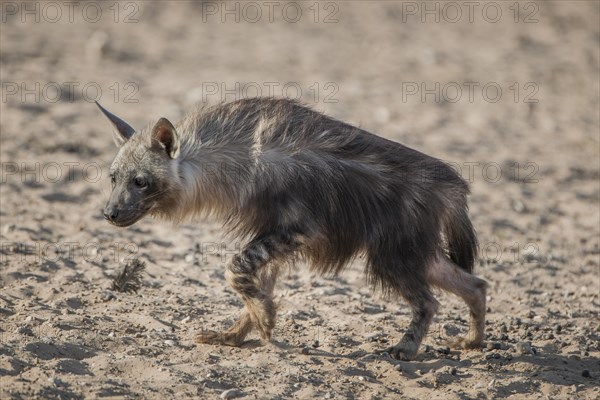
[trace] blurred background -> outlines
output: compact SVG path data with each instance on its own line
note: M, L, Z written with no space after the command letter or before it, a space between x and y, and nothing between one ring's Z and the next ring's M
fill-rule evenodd
M2 2L2 105L2 162L45 162L58 159L68 162L95 161L107 166L115 153L107 124L92 104L95 99L139 129L163 116L176 121L197 102L214 103L259 95L296 98L318 110L451 162L474 185L473 214L480 225L490 224L489 212L525 210L532 201L540 211L570 204L563 213L591 213L576 206L582 198L595 207L596 187L578 197L572 187L556 187L557 180L575 176L598 177L599 79L599 2L580 1L516 2L391 2L387 1L317 2L177 2L84 2L67 6L49 2ZM105 174L90 185L71 185L63 195L85 200L90 209L67 218L99 217L108 181ZM561 233L567 228L577 230L571 218L563 218L554 225L542 225L548 218L522 213L505 217L524 231ZM10 204L22 187L22 165L6 164L4 182L14 186L3 207L11 206L12 216L29 210L29 203ZM55 198L60 187L43 178L34 192ZM94 176L95 171L82 171L83 164L73 172ZM62 164L59 173L64 177L68 171Z
M405 1L225 1L16 2L3 0L0 36L2 99L0 111L2 178L0 190L3 254L0 282L12 300L3 299L9 324L20 324L19 307L27 307L31 295L56 306L73 293L94 292L94 279L104 279L119 261L112 258L89 262L84 257L58 258L43 269L44 257L24 262L22 253L36 252L46 244L96 241L106 246L117 241L135 244L137 254L149 261L154 284L195 297L199 289L189 282L195 278L210 286L201 290L208 296L222 296L221 258L212 259L200 270L189 270L189 264L198 265L200 242L221 240L219 226L209 222L184 225L180 230L145 220L123 231L103 223L101 211L110 189L107 168L115 153L109 125L93 104L95 100L139 129L163 116L175 121L198 102L215 103L260 95L295 98L320 111L452 163L472 185L471 212L482 243L479 273L491 282L490 319L494 325L513 316L544 315L549 308L568 314L578 341L556 345L557 354L585 349L592 328L598 338L600 158L599 144L600 110L600 4L596 1ZM576 366L564 382L592 390ZM45 293L43 285L67 288L68 294ZM549 380L548 393L564 394L559 383ZM223 303L220 316L235 315L236 307ZM525 385L516 389L520 393L535 393L540 386ZM359 267L349 286L361 287ZM85 285L69 287L77 276L84 276ZM14 243L34 246L32 250L15 250ZM321 304L324 315L336 309ZM309 279L304 271L291 279ZM559 365L560 357L547 363Z

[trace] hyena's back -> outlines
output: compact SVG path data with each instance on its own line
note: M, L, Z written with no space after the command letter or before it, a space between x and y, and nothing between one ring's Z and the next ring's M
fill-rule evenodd
M466 271L471 272L476 252L476 238L466 211L467 184L449 166L437 159L331 118L289 100L261 99L248 99L218 106L193 116L193 122L202 128L197 132L205 148L235 149L237 162L244 167L239 171L238 192L244 194L226 216L233 231L258 237L283 227L302 238L301 254L309 259L312 267L323 272L338 272L354 255L365 253L367 261L367 272L370 282L385 292L409 296L418 288L428 289L425 283L425 266L438 256L447 253L453 261Z

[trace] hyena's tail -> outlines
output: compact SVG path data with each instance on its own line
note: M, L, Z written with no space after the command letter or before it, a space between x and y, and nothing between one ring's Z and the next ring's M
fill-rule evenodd
M454 263L467 272L472 273L477 256L478 250L478 242L475 231L467 212L466 202L466 198L463 198L460 205L456 204L451 208L444 225L444 233L446 237L449 255L450 258Z

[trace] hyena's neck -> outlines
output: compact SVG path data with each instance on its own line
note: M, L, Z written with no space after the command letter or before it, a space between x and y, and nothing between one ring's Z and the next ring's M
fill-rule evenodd
M255 172L255 164L252 159L250 143L243 141L226 141L210 140L202 141L200 132L182 132L182 140L181 153L175 165L178 181L178 198L174 216L177 221L198 216L210 215L224 220L241 208L245 199L251 190L250 183Z

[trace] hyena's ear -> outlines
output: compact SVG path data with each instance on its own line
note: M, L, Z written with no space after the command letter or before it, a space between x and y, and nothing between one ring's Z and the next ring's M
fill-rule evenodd
M175 128L169 120L165 118L161 118L152 129L152 133L151 133L153 145L156 143L165 150L167 154L171 159L175 159L179 154L179 136Z
M113 138L117 147L123 146L127 140L129 140L135 131L130 125L105 109L96 101L96 104L102 112L110 121L113 126Z

